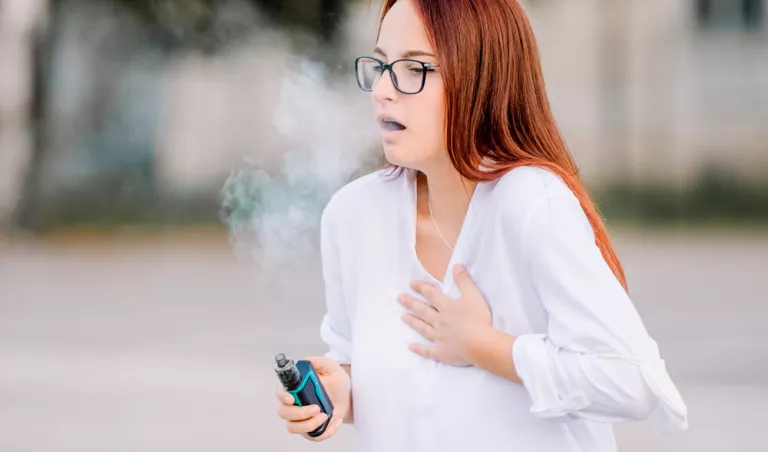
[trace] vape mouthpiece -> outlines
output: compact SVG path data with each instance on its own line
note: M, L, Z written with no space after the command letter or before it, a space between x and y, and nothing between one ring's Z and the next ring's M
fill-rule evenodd
M281 354L276 355L275 360L278 367L281 368L285 367L288 363L288 360L283 353L279 353Z

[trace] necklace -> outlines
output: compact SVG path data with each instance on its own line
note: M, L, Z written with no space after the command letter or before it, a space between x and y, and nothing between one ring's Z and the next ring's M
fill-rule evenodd
M431 196L428 195L428 205L431 219L436 230L438 234L447 247L448 247L453 253L454 249L445 238L441 232L436 222L432 211L431 202Z

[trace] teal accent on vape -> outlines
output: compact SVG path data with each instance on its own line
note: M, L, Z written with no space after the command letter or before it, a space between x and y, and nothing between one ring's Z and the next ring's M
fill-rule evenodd
M292 391L290 391L294 398L294 405L301 407L302 405L302 404L296 393L295 393Z
M302 391L308 381L311 379L314 387L315 392L317 396L322 409L326 407L327 403L320 389L320 385L313 371L310 370L305 377L299 387L295 389L287 392L292 394L294 398L294 404L297 406L303 406L297 394Z

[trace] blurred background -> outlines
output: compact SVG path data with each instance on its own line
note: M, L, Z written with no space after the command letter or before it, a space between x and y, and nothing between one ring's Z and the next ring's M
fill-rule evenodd
M335 189L382 163L367 96L356 87L351 60L373 49L379 3L366 0L0 0L0 452L113 451L351 451L355 432L347 425L334 440L317 445L288 435L275 414L273 355L282 351L296 358L325 352L318 330L324 307L316 236L321 208ZM631 294L690 410L690 430L657 439L652 426L637 422L616 427L620 451L764 451L761 429L768 423L768 164L768 0L528 0L523 2L537 33L549 94L558 122L607 221L628 274Z

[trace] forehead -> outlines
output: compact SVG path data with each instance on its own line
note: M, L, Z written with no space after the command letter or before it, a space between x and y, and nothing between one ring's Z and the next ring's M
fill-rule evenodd
M422 51L433 53L432 47L427 36L423 23L415 7L410 0L398 0L387 13L382 23L377 46L384 51L390 60L401 56L408 51Z

